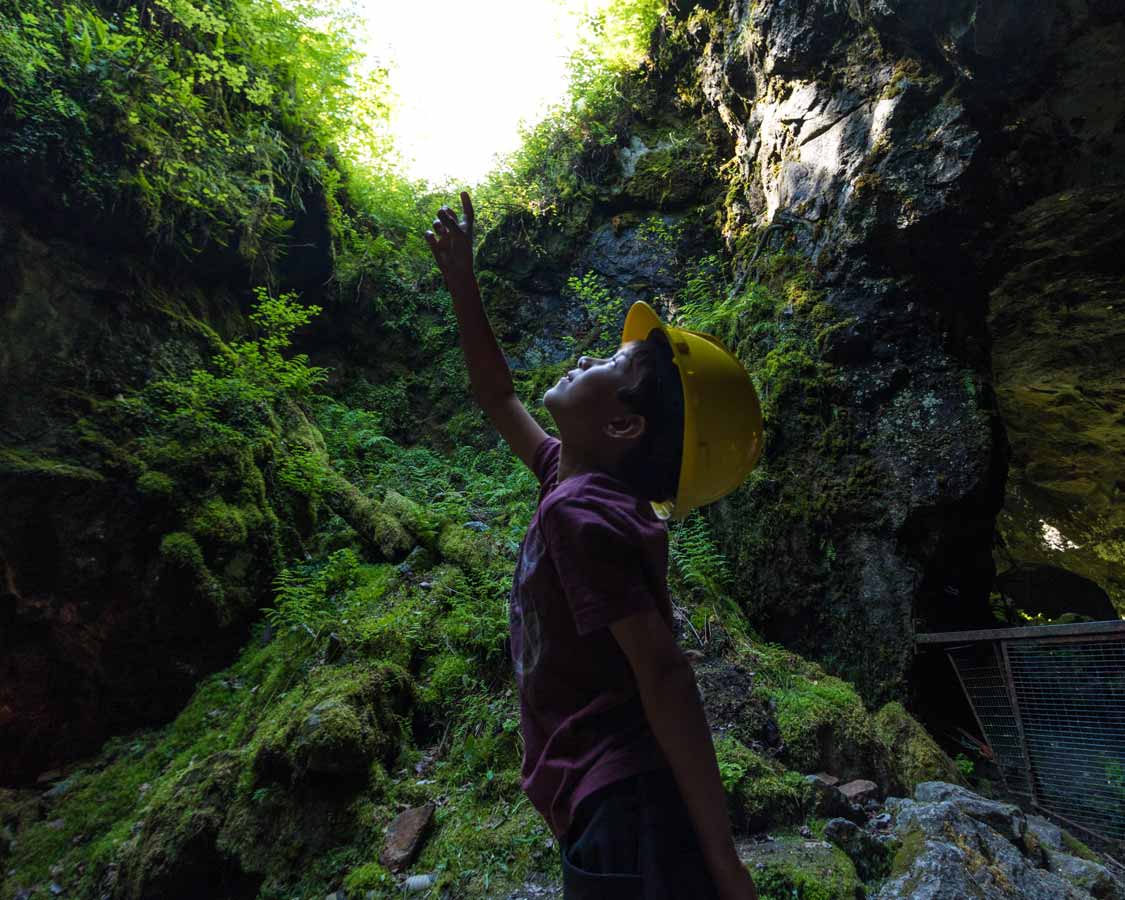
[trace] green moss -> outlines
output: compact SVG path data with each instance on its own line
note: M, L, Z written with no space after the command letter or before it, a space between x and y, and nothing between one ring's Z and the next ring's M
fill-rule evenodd
M27 450L9 448L0 450L0 475L31 476L87 481L105 481L104 476L94 470L33 453Z
M839 772L839 760L852 756L860 757L874 743L866 710L858 695L850 685L831 675L816 679L796 679L787 687L769 691L776 704L777 724L785 745L783 759L800 772L807 773L823 770Z
M901 843L893 859L891 867L891 877L902 875L909 871L916 860L926 849L926 837L920 829L914 829L900 836Z
M441 705L453 705L466 688L474 685L478 666L467 657L453 653L442 653L434 659L424 678L424 686L420 692L420 699L426 703Z
M899 702L890 702L882 707L872 719L875 734L888 748L894 792L911 796L917 784L926 781L937 780L957 784L964 784L964 779L956 764L942 751L922 726L907 713Z
M14 852L4 868L14 871L0 891L4 896L15 895L15 888L51 880L50 866L61 865L66 875L60 880L77 897L100 897L99 885L108 865L118 860L122 851L129 846L147 810L160 810L178 796L183 801L189 771L196 767L191 783L201 785L208 780L198 766L203 760L225 751L238 741L246 716L258 707L249 682L291 659L282 641L273 646L247 651L233 672L217 674L202 681L187 706L171 725L159 732L140 733L110 740L99 755L67 775L72 785L45 817L22 826ZM173 832L187 834L188 822L181 822ZM166 853L173 847L162 840Z
M436 539L436 526L431 516L427 514L423 507L396 491L388 490L383 500L382 509L384 513L393 517L415 538L428 547L432 547Z
M156 497L170 498L175 492L175 481L162 473L150 469L139 476L136 483L137 489L143 494Z
M807 847L804 840L796 836L781 835L763 849L756 849L751 860L751 870L761 900L852 900L863 895L863 887L850 860L842 851L834 847Z
M1090 849L1087 845L1064 830L1062 832L1062 841L1067 853L1085 860L1101 863L1100 857Z
M711 182L709 163L705 148L690 137L677 138L673 135L672 146L659 147L643 154L637 159L634 174L627 182L626 191L629 196L659 208L671 207L699 201L701 194Z
M211 498L205 502L192 518L189 527L190 531L199 538L220 544L233 545L242 544L247 540L248 532L246 511L230 505L220 498Z
M413 694L412 680L401 668L387 663L350 663L339 666L325 666L315 669L304 683L278 700L258 728L251 744L258 780L266 782L293 775L300 777L307 772L354 775L365 772L375 759L389 764L397 755L403 739L404 724L401 717Z
M364 891L374 890L378 892L379 890L388 891L396 888L397 884L393 875L378 862L368 862L352 870L343 881L344 892L349 896L360 896Z
M325 478L325 491L331 506L351 525L370 548L386 559L401 559L415 546L415 540L401 521L381 504L364 495L358 488L334 472L328 472Z
M174 532L166 535L161 539L160 552L161 559L170 566L192 572L206 572L202 551L192 535L182 532Z
M492 557L493 553L491 541L485 536L456 523L448 523L441 531L438 540L438 550L443 557L467 570L483 569Z
M448 803L435 811L435 833L423 849L414 867L416 871L439 871L437 893L447 888L462 897L502 897L521 887L531 872L561 883L561 870L558 851L541 816L513 783L502 798L479 799L470 792L453 790Z
M724 786L739 830L760 831L779 825L803 822L812 799L810 787L800 774L787 770L775 761L769 760L750 750L734 738L723 736L715 741L716 756Z

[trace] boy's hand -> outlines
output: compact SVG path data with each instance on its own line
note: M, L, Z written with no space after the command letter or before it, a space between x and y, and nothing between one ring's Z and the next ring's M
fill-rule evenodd
M441 206L433 223L433 231L425 231L425 238L444 277L447 286L451 291L473 278L472 244L474 217L474 210L468 193L462 191L460 195L464 216L459 224L455 214L448 206Z

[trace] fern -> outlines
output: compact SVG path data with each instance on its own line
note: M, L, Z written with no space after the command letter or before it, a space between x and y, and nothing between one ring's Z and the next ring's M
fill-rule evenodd
M723 593L729 588L731 577L730 565L714 543L706 520L698 509L681 522L672 524L670 528L670 544L669 548L671 559L680 577L686 585L697 591L705 598L712 598Z

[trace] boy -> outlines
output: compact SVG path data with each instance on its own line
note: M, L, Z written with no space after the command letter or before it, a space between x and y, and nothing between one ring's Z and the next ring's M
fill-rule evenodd
M543 396L562 439L550 438L516 398L508 368L484 313L472 263L473 208L468 193L461 193L464 221L443 206L426 238L452 296L474 396L515 453L540 479L539 505L523 543L510 601L512 656L521 697L521 726L525 744L522 786L559 841L567 900L644 898L648 900L750 900L758 894L734 847L716 758L691 667L676 644L667 587L667 529L662 519L715 499L738 485L760 453L760 414L746 372L713 339L662 326L652 310L639 302L629 313L623 346L609 359L584 358ZM703 408L687 388L706 375L708 352L726 377L720 399ZM727 419L745 420L749 406L757 417L742 440L694 440L730 430ZM683 475L698 471L704 481L723 471L723 484L705 484L688 498ZM721 419L706 433L707 408ZM736 454L734 466L725 464L724 452Z

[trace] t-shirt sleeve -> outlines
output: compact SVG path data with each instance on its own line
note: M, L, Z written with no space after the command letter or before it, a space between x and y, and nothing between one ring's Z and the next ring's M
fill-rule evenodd
M547 543L573 615L577 633L583 636L623 618L657 608L656 600L645 576L641 548L636 530L627 517L593 503L577 498L567 498L552 506L548 514Z
M547 436L535 449L532 459L532 470L541 485L554 476L557 471L561 442L558 438Z

